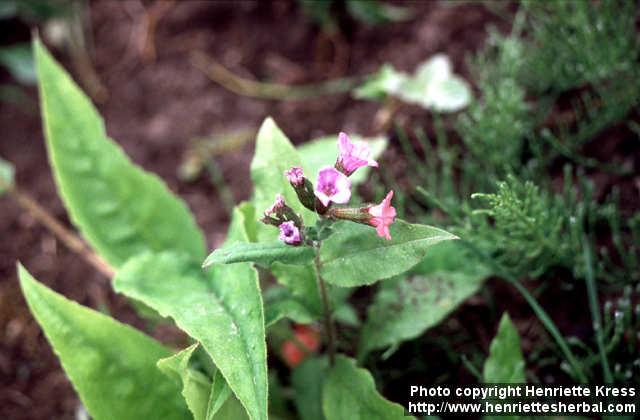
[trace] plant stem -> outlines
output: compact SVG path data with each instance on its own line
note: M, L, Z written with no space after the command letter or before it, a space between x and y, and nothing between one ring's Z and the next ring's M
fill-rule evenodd
M24 209L43 225L59 240L66 245L69 249L78 254L93 267L108 278L110 279L115 275L115 270L104 260L90 249L83 240L79 238L76 234L65 227L46 210L27 194L17 189L17 187L12 187L8 191L11 197Z
M332 319L331 310L325 283L320 273L321 264L320 261L320 244L315 244L316 251L314 261L314 266L317 283L323 306L324 318L324 327L327 340L327 344L330 366L333 366L335 357L335 342L334 338L335 334Z
M594 331L596 336L596 340L599 352L603 374L606 383L612 383L613 379L607 358L602 330L602 321L598 302L596 285L594 277L592 261L592 256L588 239L585 235L583 239L585 266L585 278Z

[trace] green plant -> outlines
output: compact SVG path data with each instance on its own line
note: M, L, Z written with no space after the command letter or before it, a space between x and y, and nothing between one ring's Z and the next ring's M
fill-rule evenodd
M385 418L402 418L405 410L377 394L370 375L345 356L337 355L334 319L349 320L350 316L336 312L346 298L342 288L365 285L400 275L415 266L436 243L457 238L443 230L396 220L390 192L379 206L365 204L354 208L332 205L349 201L351 180L347 177L362 166L377 166L368 143L352 143L343 132L339 137L339 158L334 167L324 166L318 170L318 156L302 157L270 118L259 129L251 172L255 188L253 199L234 208L226 242L206 258L203 236L183 202L172 194L159 179L131 163L119 147L105 135L103 122L92 104L37 39L34 48L47 148L58 188L75 226L114 272L113 289L170 319L193 339L194 345L174 354L160 343L104 315L78 305L39 284L21 265L17 271L29 306L60 359L89 413L96 418L235 418L267 419L268 383L265 338L270 327L282 332L276 323L286 317L306 324L322 318L328 364L319 365L326 380L318 387L324 392L314 398L327 419L340 419L358 411ZM276 276L285 295L264 301L257 268ZM327 139L304 146L328 157ZM315 189L302 173L319 171ZM267 208L261 223L257 223L256 209ZM280 228L280 241L276 241L271 223Z

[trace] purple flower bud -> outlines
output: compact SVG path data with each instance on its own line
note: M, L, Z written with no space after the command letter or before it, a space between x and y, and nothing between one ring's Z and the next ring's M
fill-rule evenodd
M320 200L324 206L328 206L331 201L339 204L343 204L348 202L351 196L351 183L347 176L330 166L324 166L318 173L317 180L314 191L315 196Z
M302 168L298 167L293 167L286 171L285 170L285 175L289 181L293 186L301 186L304 182L304 176Z
M348 176L352 174L357 169L364 166L378 167L378 164L375 160L371 159L371 151L369 145L365 142L358 142L352 143L346 133L340 132L338 138L339 156L335 167Z
M264 211L264 215L266 216L270 216L274 214L277 214L279 210L283 209L285 207L285 203L284 198L281 194L277 194L274 203L268 208Z
M302 243L300 232L298 228L293 221L286 221L279 225L280 232L279 237L280 240L289 245L298 245Z

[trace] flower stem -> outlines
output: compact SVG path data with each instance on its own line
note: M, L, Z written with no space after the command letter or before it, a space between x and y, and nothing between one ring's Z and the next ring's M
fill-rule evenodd
M314 266L317 283L323 306L324 318L324 328L327 340L327 346L330 366L333 366L335 357L335 335L330 305L327 292L326 285L320 273L321 264L320 261L320 247L319 242L315 244L316 251L314 261Z

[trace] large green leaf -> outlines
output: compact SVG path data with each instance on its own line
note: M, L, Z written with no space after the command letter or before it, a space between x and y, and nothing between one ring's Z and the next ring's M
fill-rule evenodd
M406 418L404 408L383 398L376 390L374 382L370 373L364 369L358 368L353 360L339 355L330 371L324 383L322 405L324 414L327 420L391 420L395 419L402 420Z
M326 357L310 357L305 360L293 370L291 377L291 382L294 392L294 401L300 420L324 420L324 416L322 410L322 396L324 380L328 370L328 361Z
M312 212L299 203L297 196L295 192L284 175L285 171L293 166L302 166L302 161L296 149L271 118L267 118L263 123L257 135L254 157L251 164L251 177L254 184L254 196L252 201L257 212L261 213L273 203L277 194L282 194L287 204L303 217L305 223L308 227L314 224L317 216ZM277 228L259 223L257 227L257 238L259 242L272 240L277 237Z
M377 237L375 228L350 222L340 222L336 224L333 234L323 244L320 252L322 276L330 283L340 286L357 286L370 284L378 280L389 278L403 273L421 261L433 245L445 240L457 239L454 235L440 229L429 226L416 224L410 224L401 220L397 220L390 226L392 240Z
M182 251L198 258L205 258L204 239L186 205L169 191L166 185L157 177L144 171L129 160L120 147L107 136L102 119L89 99L43 46L37 38L33 43L38 77L43 122L49 157L60 193L73 221L93 247L112 265L119 267L130 257L145 251L158 252L168 250Z
M333 165L337 159L338 153L337 142L338 138L337 134L316 139L302 144L297 147L298 152L302 161L302 166L307 177L314 183L318 172L321 167L327 165ZM367 138L362 138L358 136L350 136L353 141L366 141L369 145L371 149L371 158L376 159L386 148L388 143L387 139L383 137ZM350 177L352 188L365 181L371 168L369 167L363 167L354 172Z
M60 360L62 365L91 416L96 419L188 419L190 415L184 402L180 396L180 388L160 373L156 367L157 360L169 356L170 352L157 342L138 331L111 318L69 300L40 284L20 265L17 270L21 286L28 305Z
M504 313L500 322L497 334L491 342L489 356L485 362L483 372L483 378L485 383L524 383L526 380L524 370L525 365L520 343L520 337L508 314Z
M490 272L486 267L468 255L458 241L445 241L430 249L425 259L406 276L401 276L382 283L375 297L373 304L369 306L367 320L361 332L359 351L359 358L363 357L371 350L388 347L419 336L440 322L465 300L477 292ZM466 262L461 267L461 261Z
M158 254L143 254L129 260L115 276L114 285L115 290L142 302L159 312L163 316L171 316L178 326L202 344L252 419L258 420L267 419L267 391L266 350L263 312L257 274L248 263L213 266L206 274L201 270L199 261L170 252Z
M315 252L313 248L308 246L291 246L276 240L277 241L254 243L238 242L217 249L210 254L203 263L203 267L207 267L215 264L226 264L242 262L254 262L268 267L275 262L280 262L288 264L303 264L314 259Z
M161 359L157 362L157 366L163 373L171 378L177 383L182 384L182 394L195 420L204 420L207 412L208 401L210 396L211 386L211 381L204 374L199 371L189 367L189 363L194 351L198 348L198 343L197 343L167 358Z

